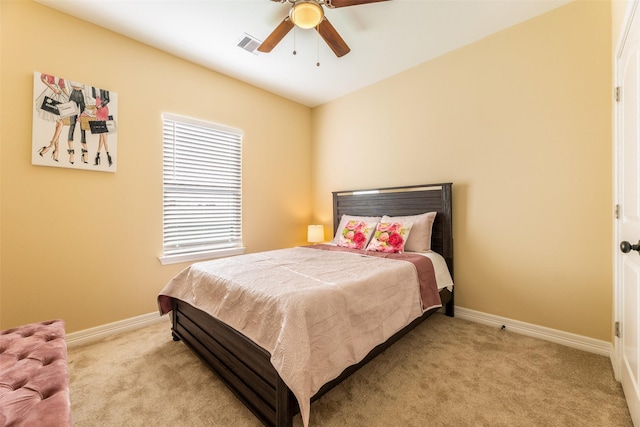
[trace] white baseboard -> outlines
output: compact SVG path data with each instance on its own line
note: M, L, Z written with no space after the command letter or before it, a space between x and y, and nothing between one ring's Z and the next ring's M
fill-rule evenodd
M154 312L134 317L88 329L71 333L66 335L67 348L91 342L98 341L107 337L113 335L162 322L168 322L168 316L160 316L158 312Z
M574 348L609 357L614 363L614 353L612 343L579 335L561 331L520 321L510 319L456 306L455 309L455 317L499 328L504 327L508 330L517 333L541 339Z
M612 343L583 336L515 320L456 306L455 311L455 317L499 328L504 327L510 331L574 348L609 357L614 367L616 361ZM67 346L71 347L103 339L109 336L162 322L168 322L168 316L159 316L157 312L147 314L72 333L66 335Z

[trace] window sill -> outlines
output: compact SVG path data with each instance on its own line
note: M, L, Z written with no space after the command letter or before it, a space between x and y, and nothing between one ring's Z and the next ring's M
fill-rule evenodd
M246 249L244 246L239 248L227 249L206 251L186 254L162 256L158 258L162 265L174 264L177 263L198 261L236 255L244 254Z

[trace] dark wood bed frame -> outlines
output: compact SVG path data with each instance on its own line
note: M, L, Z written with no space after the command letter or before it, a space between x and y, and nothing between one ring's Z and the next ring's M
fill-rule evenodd
M181 340L213 370L265 426L292 427L295 414L299 411L296 398L279 376L270 362L270 354L240 333L202 311L182 301L173 299L172 332L174 340ZM334 220L334 233L343 214L362 216L405 216L437 211L432 234L432 249L444 257L453 277L452 193L450 183L446 183L370 190L333 192ZM426 312L388 340L374 348L360 363L349 367L337 378L324 385L312 398L312 403L394 343L438 309L434 309ZM453 292L443 289L440 293L446 316L454 316Z

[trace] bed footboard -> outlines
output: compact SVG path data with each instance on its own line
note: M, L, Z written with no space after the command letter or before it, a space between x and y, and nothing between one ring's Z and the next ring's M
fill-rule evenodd
M266 426L291 426L293 417L298 411L296 399L271 365L269 353L238 332L216 319L184 302L174 299L172 334L182 340L225 382L228 387Z
M175 340L180 339L197 354L228 387L255 415L265 426L292 427L294 415L299 412L297 401L293 394L282 380L271 363L269 353L235 330L204 312L174 298L172 316L172 333ZM348 368L336 379L326 384L313 396L312 401L316 400L389 347L421 322L439 309L432 309L398 332L385 342L376 347L359 363ZM453 316L453 292L443 289L440 294L446 315Z

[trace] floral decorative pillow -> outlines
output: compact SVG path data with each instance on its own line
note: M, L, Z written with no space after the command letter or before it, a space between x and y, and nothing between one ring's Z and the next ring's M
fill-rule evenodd
M333 243L338 244L342 232L349 221L362 221L367 223L374 222L374 229L376 224L380 221L381 217L355 216L343 214L340 221L338 226L336 229L334 238L332 240Z
M380 222L377 226L373 236L366 250L373 251L395 253L404 252L404 246L406 242L413 224L412 223L390 222Z
M344 247L358 249L364 249L369 241L377 223L375 222L370 222L352 220L347 221L343 229L338 231L339 233L337 245Z

